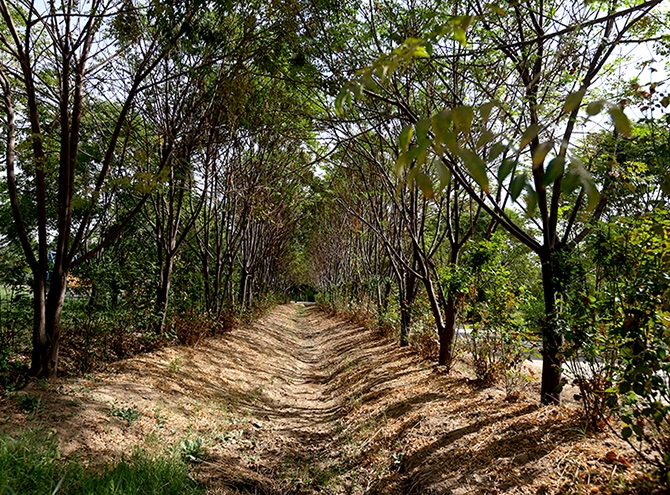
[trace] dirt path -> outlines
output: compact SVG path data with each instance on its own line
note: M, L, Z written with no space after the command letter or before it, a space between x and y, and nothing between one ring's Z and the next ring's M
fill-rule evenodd
M298 305L283 305L252 325L242 326L224 336L205 340L192 347L173 347L115 364L113 371L79 379L62 379L54 383L35 383L19 394L33 396L40 404L31 412L20 411L18 396L0 402L4 428L42 427L56 432L65 455L74 453L97 465L138 447L157 452L172 451L194 461L194 472L208 487L208 494L417 493L445 494L558 493L613 493L617 484L640 476L625 445L607 434L585 438L576 412L569 408L538 408L533 397L510 404L498 388L477 388L464 368L446 376L433 365L375 333Z

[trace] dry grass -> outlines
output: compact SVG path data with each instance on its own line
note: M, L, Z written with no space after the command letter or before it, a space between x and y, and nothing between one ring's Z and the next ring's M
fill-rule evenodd
M183 449L182 441L200 439L207 458L194 466L194 473L209 485L209 493L343 493L524 494L547 493L625 493L632 482L638 491L647 477L624 443L606 433L588 437L582 432L577 411L571 407L539 408L534 400L523 398L513 403L504 401L505 393L497 388L478 388L465 368L455 370L448 376L409 349L399 349L395 344L365 329L296 305L284 305L253 324L238 327L228 335L200 340L194 347L174 347L115 364L113 372L77 379L62 379L46 384L35 383L21 393L40 398L40 408L30 413L21 411L16 396L0 403L5 430L39 426L55 430L65 455L75 454L94 465L108 461L137 446L150 450ZM123 412L135 407L142 414L135 422L124 419Z

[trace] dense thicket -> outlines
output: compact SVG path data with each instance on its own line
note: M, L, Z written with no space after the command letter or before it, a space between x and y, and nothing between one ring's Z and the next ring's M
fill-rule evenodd
M529 382L521 364L531 357L542 357L541 401L556 404L567 379L576 383L589 426L597 428L615 411L623 422L621 435L645 441L643 454L665 470L670 465L669 292L670 99L663 61L670 51L667 15L656 0L645 2L406 2L300 1L279 3L220 1L34 3L28 0L0 0L0 86L3 94L0 295L0 369L3 388L16 387L28 354L33 377L55 377L63 344L66 368L78 371L174 340L190 344L273 301L312 297L333 308L344 308L383 330L396 332L400 345L415 344L449 370L456 359L466 359L481 381L503 381L511 399Z

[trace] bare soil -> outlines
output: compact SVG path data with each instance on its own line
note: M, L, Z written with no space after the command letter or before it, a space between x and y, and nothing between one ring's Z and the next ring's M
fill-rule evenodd
M276 307L267 316L220 337L203 340L193 347L172 347L114 364L112 371L84 377L33 383L26 389L0 401L2 429L45 428L57 436L64 455L75 455L94 466L117 459L135 448L191 454L194 475L207 484L208 493L310 494L315 493L350 494L483 494L636 493L630 483L640 485L648 476L626 445L610 433L586 434L576 407L539 407L535 396L508 403L501 388L479 388L464 366L447 374L412 351L359 326L319 313L316 309L292 304ZM38 406L28 413L19 406L21 394L38 399Z

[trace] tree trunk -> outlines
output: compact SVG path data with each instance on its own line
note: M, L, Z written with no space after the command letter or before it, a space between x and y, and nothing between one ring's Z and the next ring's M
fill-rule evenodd
M453 350L456 331L456 318L457 314L456 299L453 288L449 287L446 297L446 302L442 289L438 283L439 295L444 307L444 314L443 335L440 335L439 364L450 367L453 359ZM463 244L454 243L451 248L450 263L450 267L457 267L459 260L460 249Z
M401 321L400 344L401 347L407 346L409 343L408 337L411 324L411 310L415 297L416 275L410 271L405 272L404 291L404 297L401 297L400 303L401 315Z
M453 351L455 336L456 310L455 298L452 290L449 290L445 306L443 332L440 336L439 357L439 364L450 368L453 360Z
M431 279L424 261L422 259L421 263L423 272L422 278L433 316L439 340L439 365L450 367L451 363L451 353L453 338L453 332L450 339L446 329L445 324L436 293Z
M164 267L161 269L160 282L157 292L156 304L155 309L155 314L157 319L156 328L158 334L163 335L168 307L171 282L171 275L174 264L174 257L168 254L167 254Z
M542 269L543 292L545 307L545 318L542 329L543 344L542 353L543 361L541 391L541 403L547 405L560 403L562 364L560 352L563 341L556 313L556 299L555 268L553 261L553 252L541 257Z
M247 294L247 290L248 274L246 267L243 266L241 271L240 278L239 289L238 293L239 301L241 307L245 307L247 302L246 298Z
M46 277L39 274L34 274L33 294L34 299L33 347L30 374L38 378L51 378L56 377L57 371L60 337L60 323L66 288L66 274L63 270L57 275L55 269L46 295Z

